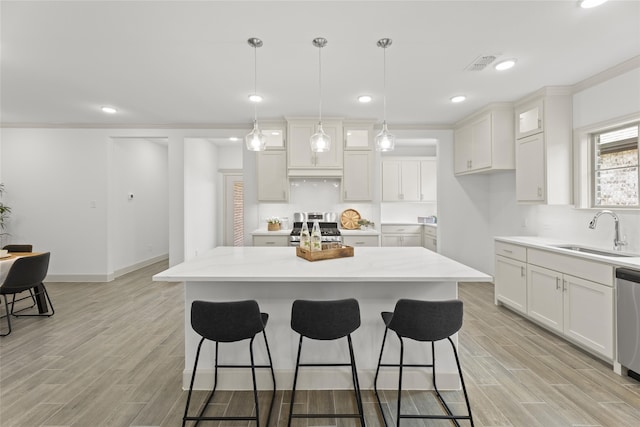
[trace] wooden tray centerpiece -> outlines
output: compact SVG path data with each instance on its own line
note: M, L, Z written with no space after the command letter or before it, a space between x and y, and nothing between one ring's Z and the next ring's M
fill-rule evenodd
M331 259L349 257L354 257L354 248L350 246L339 245L338 247L329 247L329 245L323 245L323 249L320 251L311 251L300 247L296 247L296 255L309 261L313 261Z

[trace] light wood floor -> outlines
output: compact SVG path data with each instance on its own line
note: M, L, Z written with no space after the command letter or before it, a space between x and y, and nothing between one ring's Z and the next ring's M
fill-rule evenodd
M163 262L129 274L109 283L47 283L48 288L56 308L56 315L50 318L15 318L12 335L0 339L0 427L68 426L180 426L187 392L180 391L183 366L183 287L179 284L152 282L150 276L168 266ZM507 310L493 305L493 285L470 283L461 285L460 294L465 303L465 318L460 337L460 354L477 426L640 426L640 383L614 374L609 366ZM318 392L302 392L296 410L350 410L354 405L349 391ZM220 392L208 412L220 414L243 410L252 399L246 392ZM430 392L407 392L404 411L439 410ZM278 392L273 427L287 426L288 392ZM364 392L367 425L376 427L382 424L371 392ZM339 427L357 425L353 420L297 420L293 424L297 427L319 425ZM447 422L426 423L407 420L402 422L403 427L451 425ZM395 393L387 391L384 395L391 403L385 410L390 418L395 414ZM449 392L445 395L460 407L461 392ZM249 424L223 422L220 427L244 426ZM204 399L205 392L197 392L195 405ZM266 404L267 394L260 397Z

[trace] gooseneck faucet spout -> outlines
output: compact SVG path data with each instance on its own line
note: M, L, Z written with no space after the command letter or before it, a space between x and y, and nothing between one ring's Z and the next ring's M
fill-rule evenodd
M628 243L620 238L619 223L620 222L619 218L613 211L609 210L602 210L597 213L589 223L589 229L595 229L596 227L598 218L603 214L607 214L612 216L614 220L614 229L615 233L614 240L614 250L621 250L622 246L626 245Z

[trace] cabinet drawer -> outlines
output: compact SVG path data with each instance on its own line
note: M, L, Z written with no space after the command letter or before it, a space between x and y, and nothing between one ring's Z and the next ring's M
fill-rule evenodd
M405 224L407 225L393 225L387 224L389 225L381 225L381 233L394 234L421 234L422 230L421 231L422 225Z
M614 276L614 266L584 259L577 257L553 253L542 250L533 249L529 249L528 254L528 263L568 274L612 287Z
M289 236L285 235L279 236L253 236L253 246L277 246L279 247L288 246Z
M354 246L352 247L360 246L375 247L379 246L379 240L378 236L343 236L343 244L349 246Z
M425 237L433 237L433 238L437 237L437 229L434 227L427 226L423 226L423 232Z
M495 254L525 262L527 261L527 250L525 247L517 245L496 241L495 244Z

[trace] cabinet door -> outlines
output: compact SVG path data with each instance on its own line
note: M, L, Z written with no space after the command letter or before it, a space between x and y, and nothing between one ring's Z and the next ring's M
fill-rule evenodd
M382 163L382 201L400 201L401 199L400 188L401 162L396 160L384 160Z
M286 151L265 151L258 153L257 159L257 188L259 201L280 202L286 202L288 199L288 184L286 162Z
M613 288L604 285L568 275L564 275L563 286L564 294L564 334L575 341L608 358L613 358Z
M470 167L472 146L472 130L470 126L468 126L456 130L454 134L454 172L457 174L464 173L468 171Z
M314 153L315 157L315 166L319 168L342 168L343 164L343 137L342 124L329 121L323 122L323 130L331 139L331 146L329 151L320 153ZM313 131L315 133L317 126L314 126ZM307 144L310 152L310 144Z
M400 197L402 201L421 201L420 182L420 167L421 169L420 161L415 160L403 160L400 165L401 167L400 171L401 175L400 184Z
M423 247L430 250L434 252L437 252L437 238L433 236L425 234L423 236Z
M365 129L344 126L344 142L345 140L344 146L345 150L368 150L372 149L371 136L372 131L372 127L370 126Z
M406 247L421 247L422 245L422 235L420 234L411 234L409 235L405 235L401 236L401 246Z
M551 329L561 333L563 332L563 305L562 274L555 271L535 266L529 265L527 271L527 311L530 317L540 322Z
M541 133L518 140L516 144L516 200L522 202L540 202L545 200L546 196L546 174L544 140L544 134Z
M368 151L349 151L344 153L343 188L343 201L370 201L372 198L372 184L373 180L372 171L372 152Z
M397 247L402 246L401 238L399 236L395 235L388 235L382 234L381 239L381 246L386 247Z
M522 313L526 314L527 310L527 270L526 263L497 255L495 261L495 286L496 300L501 302Z
M477 121L472 124L472 154L470 168L472 170L477 170L490 168L492 164L492 118L491 114L487 114Z
M420 161L420 187L421 195L420 200L423 201L437 202L437 163L435 157L434 159L424 160Z
M516 117L516 138L518 139L542 132L544 128L543 114L544 102L542 98L531 103L525 105L517 109L515 113Z
M288 147L288 164L290 168L306 168L315 167L316 159L311 151L310 146L310 137L315 131L315 123L311 121L288 122L288 136L289 140Z

